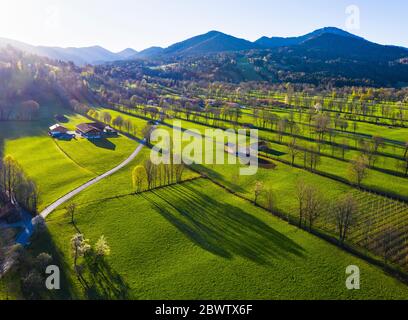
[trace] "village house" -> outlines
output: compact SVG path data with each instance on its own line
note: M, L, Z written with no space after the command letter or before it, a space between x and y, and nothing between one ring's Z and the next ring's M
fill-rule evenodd
M102 123L98 123L96 122L94 123L85 123L79 124L76 128L76 133L87 139L100 139L107 136L116 136L117 132L112 128Z
M55 124L49 128L49 135L55 138L57 138L68 134L68 129L64 127L59 124Z

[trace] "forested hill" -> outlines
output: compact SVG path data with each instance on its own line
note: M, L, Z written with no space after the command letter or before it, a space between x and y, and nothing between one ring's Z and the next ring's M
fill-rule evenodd
M287 38L271 37L263 37L254 42L241 39L216 31L211 32L191 38L173 45L165 49L156 47L145 50L130 58L136 61L115 62L112 64L125 68L132 68L135 72L177 80L198 80L232 82L236 83L250 81L307 83L319 85L348 86L382 86L399 87L408 85L408 49L400 47L376 44L360 37L337 28L329 28L316 30L303 36Z
M346 86L403 87L408 85L408 50L403 48L374 44L363 39L353 38L330 34L325 34L295 46L230 52L172 56L156 56L155 58L116 62L101 67L118 74L122 73L131 78L145 76L150 76L176 80L199 81L214 81L238 83L252 81L275 83L304 83L317 85Z
M57 98L63 103L69 104L71 100L76 99L80 101L88 100L92 100L92 96L89 91L86 84L81 76L83 70L71 63L59 62L29 54L10 47L0 49L0 120L35 120L43 101Z
M0 47L9 44L25 52L63 61L74 61L77 65L84 66L87 62L95 65L108 64L106 68L117 73L125 73L129 78L151 76L174 80L201 81L216 81L238 83L252 81L263 81L271 83L304 83L318 85L346 86L401 87L408 86L408 49L400 47L377 44L337 28L328 27L316 30L303 36L286 38L276 37L263 37L254 42L239 38L217 31L211 31L174 44L166 48L152 47L138 53L131 48L114 54L99 46L87 48L49 48L45 51L33 46L14 41L7 41L0 39Z

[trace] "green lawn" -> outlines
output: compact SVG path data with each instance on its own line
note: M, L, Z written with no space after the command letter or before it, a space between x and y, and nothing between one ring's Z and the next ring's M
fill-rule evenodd
M39 121L29 122L5 122L1 124L0 133L0 145L2 154L12 155L23 167L29 176L37 183L40 192L39 211L65 194L98 175L111 169L124 160L134 151L138 144L129 138L121 136L117 138L108 139L92 142L85 139L80 139L68 141L61 141L50 138L47 134L48 127L56 122L50 115L51 108L55 113L59 112L66 115L69 122L62 124L72 131L78 123L90 121L86 118L76 114L71 114L67 110L46 105L43 110L43 114Z
M364 186L373 190L396 196L400 196L404 198L408 198L408 185L406 177L395 176L377 170L367 169L368 176L363 182ZM321 163L318 165L317 170L331 175L338 178L348 181L349 179L348 171L349 163L341 160L342 159L335 159L328 156L321 156ZM288 153L288 146L275 143L270 143L272 149L278 152L280 154L274 158L277 160L282 160L287 162L291 162L291 157ZM208 127L203 124L182 120L167 120L167 122L171 124L175 121L180 121L184 129L197 129L203 134ZM379 157L376 164L377 167L383 168L396 171L396 162L397 160L385 157ZM271 133L260 130L259 133L259 138L272 138L276 139L276 135ZM347 151L347 156L346 160L351 160L352 158L361 153L354 151ZM295 163L301 166L303 165L303 153L297 156ZM327 151L322 151L328 155L331 154L330 148L327 147ZM230 124L217 121L223 125L230 128ZM288 142L291 140L285 137L284 141ZM199 121L205 121L202 117ZM382 183L383 181L387 181L387 183ZM341 158L340 154L336 155ZM404 152L400 151L401 155Z
M51 138L39 136L6 141L5 150L6 154L12 155L23 167L26 172L37 184L40 194L39 210L56 200L76 187L92 179L95 175L90 171L74 162L65 155Z
M70 238L77 232L62 207L47 219L50 234L34 243L33 252L50 251L63 270L63 289L60 297L69 298L193 299L408 299L408 287L378 269L315 237L274 217L265 211L227 192L205 178L132 196L131 170L149 157L150 149L146 149L126 168L86 190L73 199L79 207L74 218L78 227L93 244L102 235L107 236L112 252L103 268L86 273L87 280L95 285L84 294L72 270L73 259L70 250ZM99 173L106 171L125 159L138 144L124 137L109 140L99 145L82 139L70 142L56 141L46 136L46 128L53 123L52 119L45 119L37 123L8 123L0 129L0 141L5 153L12 154L39 185L41 193L40 209ZM277 209L292 215L296 214L297 208L295 185L299 177L320 187L331 200L354 189L349 186L278 162L276 170L260 169L257 175L248 177L239 176L237 166L196 166L212 178L245 197L252 198L256 181L263 181L266 187L271 187L277 195ZM345 268L351 264L361 268L362 290L352 292L345 288ZM147 121L108 110L114 116L120 115L132 119L139 133ZM69 123L64 124L72 130L78 122L89 121L77 115L68 114ZM206 127L183 121L183 127L203 129ZM198 176L187 169L183 178L188 179ZM4 290L0 290L0 300L5 298ZM331 163L323 163L328 171Z
M201 179L194 181L138 195L104 199L99 197L104 183L99 184L84 192L89 196L81 199L96 199L81 204L76 215L77 227L94 243L103 233L112 247L112 254L108 259L108 276L95 272L92 276L97 285L92 291L92 297L107 298L127 297L137 299L407 299L408 287L386 275L381 271L331 245L278 219L217 187L208 180ZM58 211L49 218L48 223L53 240L60 250L66 263L72 264L69 241L75 231L64 211ZM345 289L345 268L350 265L357 265L361 268L362 290L353 292ZM113 289L104 293L102 287Z

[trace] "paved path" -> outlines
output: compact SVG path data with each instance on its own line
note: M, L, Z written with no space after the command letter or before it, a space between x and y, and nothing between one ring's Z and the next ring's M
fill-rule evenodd
M126 160L116 167L109 171L97 177L81 186L67 194L43 210L39 215L45 219L46 217L60 206L68 201L78 194L91 186L108 177L120 170L126 166L137 157L145 145L143 141L130 156Z
M139 141L140 145L136 149L126 160L116 167L105 173L97 177L74 190L62 197L46 208L39 215L44 218L44 219L55 210L81 192L93 185L117 172L126 166L136 158L145 146L145 141ZM24 218L22 221L17 224L11 225L0 225L0 229L5 228L18 227L24 229L18 236L16 242L21 245L26 246L30 243L30 239L33 232L33 227L32 220Z

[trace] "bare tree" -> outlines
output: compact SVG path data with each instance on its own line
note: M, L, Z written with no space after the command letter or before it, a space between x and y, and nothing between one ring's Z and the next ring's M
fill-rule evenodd
M358 207L357 202L351 194L347 194L347 195L340 197L334 205L333 210L335 221L339 235L339 240L341 245L343 245L349 234L349 232L353 225L355 224Z
M67 216L68 214L71 218L71 222L74 226L75 224L74 216L75 214L76 208L76 204L73 202L72 202L67 205L66 210Z
M148 186L148 190L150 190L153 188L154 188L156 176L156 168L152 161L149 159L145 161L145 165L144 166L146 173L146 177Z
M255 204L258 204L258 200L260 195L262 194L264 187L262 182L258 181L257 181L255 185L254 193L255 197L254 202L255 200Z
M368 173L368 160L366 156L365 155L361 155L356 158L350 162L349 168L349 172L350 180L355 183L359 187L361 187L362 181L367 177Z
M304 212L303 211L304 203L306 195L306 190L307 186L305 181L303 179L299 179L296 184L296 195L298 200L299 206L299 227L301 227L303 222L303 216Z
M136 128L135 127L130 119L125 119L123 125L126 130L126 132L130 134L130 133L134 132Z
M325 201L323 196L319 189L312 185L308 185L305 189L303 205L303 214L309 225L309 230L311 230L315 222L321 215L325 207Z
M390 224L386 224L378 235L376 240L379 245L379 250L386 264L390 261L393 255L393 249L394 251L395 247L393 244L393 240L396 239L400 238L403 234L396 229Z
M305 167L307 167L307 165L310 169L310 171L314 172L317 168L317 167L321 162L321 158L319 152L316 148L312 146L310 149L305 149L304 154Z
M396 160L396 169L402 171L407 178L408 176L408 154L402 161L400 160Z
M275 194L272 188L268 188L265 192L266 201L267 209L271 212L273 212L274 208L275 208L276 200Z
M384 146L385 141L383 140L385 139L379 136L373 136L372 139L374 153L378 153L379 149Z
M301 154L301 151L297 141L297 139L294 135L288 145L288 150L291 157L291 165L294 166L296 157L300 154Z
M342 153L342 159L345 160L345 156L347 149L348 151L349 145L348 139L342 139L340 147L341 147Z

